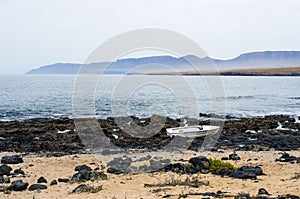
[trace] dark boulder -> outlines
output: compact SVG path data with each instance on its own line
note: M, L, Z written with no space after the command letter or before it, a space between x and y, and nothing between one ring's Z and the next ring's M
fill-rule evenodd
M229 158L227 157L223 157L220 159L224 161L225 160L229 160Z
M11 175L10 174L10 171L13 169L9 166L4 164L5 165L1 165L0 168L0 176L6 175L7 176Z
M259 195L272 195L270 194L269 194L267 190L264 188L260 188L258 192Z
M65 183L69 182L69 179L67 178L58 178L58 182L62 182Z
M264 175L262 168L257 166L256 167L248 166L243 166L238 169L241 171L243 171L249 173L253 173L257 175Z
M38 184L33 184L27 189L30 191L38 190L47 189L47 186L46 185Z
M235 153L229 155L229 160L241 160L241 158Z
M77 173L73 175L71 181L74 182L78 182L83 181L90 180L90 177L91 171L84 169L82 170L81 170Z
M203 173L209 173L210 162L209 162L208 158L207 158L203 156L198 156L200 157L191 158L189 161L189 163L191 163L195 169L195 170L200 172Z
M184 164L180 163L176 163L174 164L170 164L168 165L162 169L160 170L167 172L171 171L172 172L180 173L184 173L184 172L186 168L186 166Z
M229 175L229 177L237 178L242 179L255 179L257 178L255 173L253 173L249 172L249 173L239 170L238 170L234 172Z
M26 182L21 181L23 180L16 180L18 181L14 181L13 180L12 185L11 187L13 191L21 191L26 190L29 184Z
M78 171L78 173L75 173L72 177L71 181L74 182L82 182L90 180L107 180L107 175L103 173L105 172L100 172L92 170L83 169L83 170Z
M57 185L58 184L56 180L54 180L50 182L50 186Z
M13 156L3 156L1 160L1 163L4 164L16 164L23 163L23 159L20 157L15 155Z
M298 161L297 158L297 157L289 155L291 154L285 153L284 153L281 157L276 159L275 161L282 162L291 162Z
M44 177L40 177L37 181L37 183L47 183L47 181Z
M107 170L107 173L116 174L116 175L128 173L126 171L117 169L113 167L109 167Z
M14 174L19 174L24 175L25 173L22 169L18 168L20 169L15 169L14 172Z
M239 168L238 169L238 170L234 172L229 175L231 177L242 179L256 179L258 175L264 175L262 168L257 166L256 167L248 166L243 166Z
M79 171L84 170L92 171L91 167L90 167L86 165L80 165L75 167L75 171Z

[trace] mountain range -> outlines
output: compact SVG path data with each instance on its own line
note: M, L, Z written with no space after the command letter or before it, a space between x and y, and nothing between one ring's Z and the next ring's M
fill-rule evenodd
M185 74L199 74L199 71L209 74L215 73L217 67L217 70L224 74L235 74L235 71L239 71L239 75L245 71L256 71L257 75L260 68L266 71L271 71L273 69L285 68L284 72L287 72L286 68L292 67L295 73L295 69L300 73L300 51L264 51L262 52L251 52L242 54L235 58L224 60L207 57L200 58L193 55L189 55L181 57L163 56L159 56L136 58L120 59L114 62L98 62L87 64L61 63L57 63L40 67L36 69L33 69L25 74L77 74L78 72L88 74L102 73L107 74L178 74L176 73Z

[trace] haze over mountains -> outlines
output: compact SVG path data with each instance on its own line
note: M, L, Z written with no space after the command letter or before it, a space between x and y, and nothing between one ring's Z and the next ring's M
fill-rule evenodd
M242 54L235 58L226 60L216 59L208 57L201 58L191 55L177 58L170 56L158 56L138 58L121 59L110 64L107 62L98 62L84 65L83 70L80 70L82 64L62 63L58 63L39 67L38 69L33 69L25 74L77 74L77 72L91 74L99 73L112 74L170 74L174 73L193 74L199 73L194 66L196 66L198 70L204 71L207 73L214 73L214 63L219 71L224 72L224 74L236 71L251 71L261 69L267 69L271 70L273 68L285 68L292 67L295 73L295 68L300 68L300 51L266 51L262 52L253 52ZM193 66L188 62L188 61L192 62Z

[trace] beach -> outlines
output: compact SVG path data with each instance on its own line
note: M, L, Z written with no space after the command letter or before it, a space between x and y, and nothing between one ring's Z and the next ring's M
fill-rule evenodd
M247 118L227 118L222 131L215 145L200 152L204 139L194 139L187 148L171 158L171 153L162 150L174 139L165 134L165 128L178 126L185 120L196 121L188 118L176 119L167 118L165 126L156 134L149 138L137 138L116 127L116 118L97 120L108 140L116 146L130 153L127 154L109 153L107 151L100 153L94 153L86 149L79 135L73 120L68 118L56 119L33 119L25 121L1 122L0 141L2 146L0 155L1 161L5 157L15 157L23 159L17 164L11 164L4 161L1 166L6 165L11 168L8 174L2 174L3 182L1 188L2 198L216 198L220 197L231 198L255 197L280 198L297 198L300 194L300 177L299 124L297 118L285 115L274 115L265 117ZM234 166L236 170L230 170L222 168L216 171L211 170L212 160L221 160ZM22 183L29 183L23 191L15 191L12 185L16 180L22 180ZM137 124L146 126L150 124L151 118L143 118L129 117ZM210 120L200 120L198 124L208 124ZM35 190L31 191L33 184L38 184ZM159 165L157 169L151 168L150 165ZM132 164L143 164L140 168ZM23 174L17 171L15 169L21 169ZM202 117L210 117L201 113ZM155 156L150 152L157 152ZM158 153L162 157L155 157ZM42 176L47 182L40 179ZM83 177L86 173L89 177Z
M85 164L89 166L93 169L101 165L100 161L95 155L72 155L60 157L43 157L31 155L23 157L24 163L12 166L14 169L18 168L22 168L26 174L26 178L18 177L13 180L20 179L31 184L36 183L37 179L42 176L46 178L48 182L46 190L34 191L12 192L8 195L4 194L0 197L19 198L56 198L131 198L162 198L167 195L171 195L164 198L179 198L179 196L185 194L214 193L221 191L231 198L242 193L247 193L253 196L257 196L259 188L265 188L271 195L266 197L275 197L282 195L290 194L299 196L300 190L300 179L295 177L296 173L300 171L300 164L293 164L289 163L275 162L275 159L281 156L280 152L276 151L269 151L265 152L237 152L242 159L238 161L228 161L236 166L249 165L262 165L262 168L266 175L260 176L255 180L248 179L246 180L220 176L212 174L195 174L200 181L209 182L197 188L186 186L144 187L145 184L157 184L166 182L173 178L178 179L185 179L188 175L180 175L169 172L161 172L117 175L111 174L107 174L107 180L88 181L84 183L66 183L60 182L56 185L50 186L50 181L60 178L71 178L75 172L74 167ZM181 158L186 159L197 156L205 156L218 159L232 153L232 151L225 151L221 153L215 152L196 153L184 154ZM88 184L94 186L98 186L102 185L103 189L97 193L71 193L79 184ZM300 157L300 151L291 151L289 154ZM191 195L186 198L199 198L199 195ZM1 156L9 154L2 153ZM202 198L209 198L202 195ZM35 166L29 166L30 164Z

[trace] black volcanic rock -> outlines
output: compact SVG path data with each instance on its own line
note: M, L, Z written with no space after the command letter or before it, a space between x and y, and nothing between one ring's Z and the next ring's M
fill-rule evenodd
M37 180L37 183L47 183L47 181L43 176L41 177Z
M3 156L1 160L1 163L4 164L16 164L23 163L23 159L21 157L14 155L16 156Z
M33 184L27 189L30 191L38 190L47 189L47 186L46 185L38 184Z
M229 177L237 178L242 179L255 179L260 175L264 175L263 171L261 167L244 166L241 167L237 169L239 170L237 170L229 175Z
M85 165L78 165L80 166L76 166L74 170L77 171L86 170L91 171L92 170L89 166Z
M58 184L56 180L52 180L50 183L50 186L53 186Z
M11 175L10 174L10 171L13 169L9 166L4 164L5 165L1 165L0 168L0 176L6 175L7 176Z
M14 174L19 174L24 175L25 173L22 169L18 168L20 169L15 169L14 172Z
M298 162L298 158L294 156L289 155L291 154L285 153L281 156L281 157L276 159L275 161L282 162Z
M229 155L229 160L241 160L241 158L235 153Z
M0 140L0 151L18 152L43 153L50 157L55 157L86 152L77 131L74 131L75 127L74 121L68 118L56 119L45 119L33 119L21 122L14 121L10 122L0 122L0 137L5 138L5 141ZM251 118L230 119L225 121L224 127L217 142L211 150L226 149L238 151L238 150L257 151L274 149L280 151L298 150L300 147L300 131L290 130L277 130L278 122L288 127L288 129L299 129L300 125L292 120L290 116L284 115L270 115L270 116ZM181 119L173 119L167 117L165 125L154 135L148 138L134 137L120 129L116 131L113 130L119 128L114 118L100 119L99 123L104 133L111 143L120 148L125 150L132 149L140 149L152 151L161 149L170 143L173 139L166 134L166 128L177 127L181 124ZM197 151L201 148L204 138L196 138L186 148ZM146 118L140 119L133 116L131 119L138 125L146 125L150 123L150 118ZM57 129L68 129L72 131L62 134L57 134ZM126 169L129 162L122 160L121 169ZM102 153L113 154L118 153L118 151L107 150ZM207 125L210 121L197 121L203 125ZM113 134L117 135L118 139L114 138ZM13 159L20 160L20 158L8 158ZM35 139L38 133L39 139ZM140 129L132 129L137 131Z
M261 188L258 190L258 194L261 195L272 195L270 194L269 194L267 190L265 188Z
M200 172L203 173L209 173L210 162L209 162L208 158L207 158L204 156L198 156L200 157L191 158L189 161L189 163L191 163L195 169L195 170Z
M242 179L255 179L257 178L255 174L256 173L246 172L239 170L238 170L234 172L229 175L229 177L237 178Z
M65 183L69 182L69 179L67 178L58 178L58 182L62 182Z
M26 190L29 184L26 182L21 181L23 180L16 180L18 181L13 181L12 184L12 190L15 191L21 191Z

